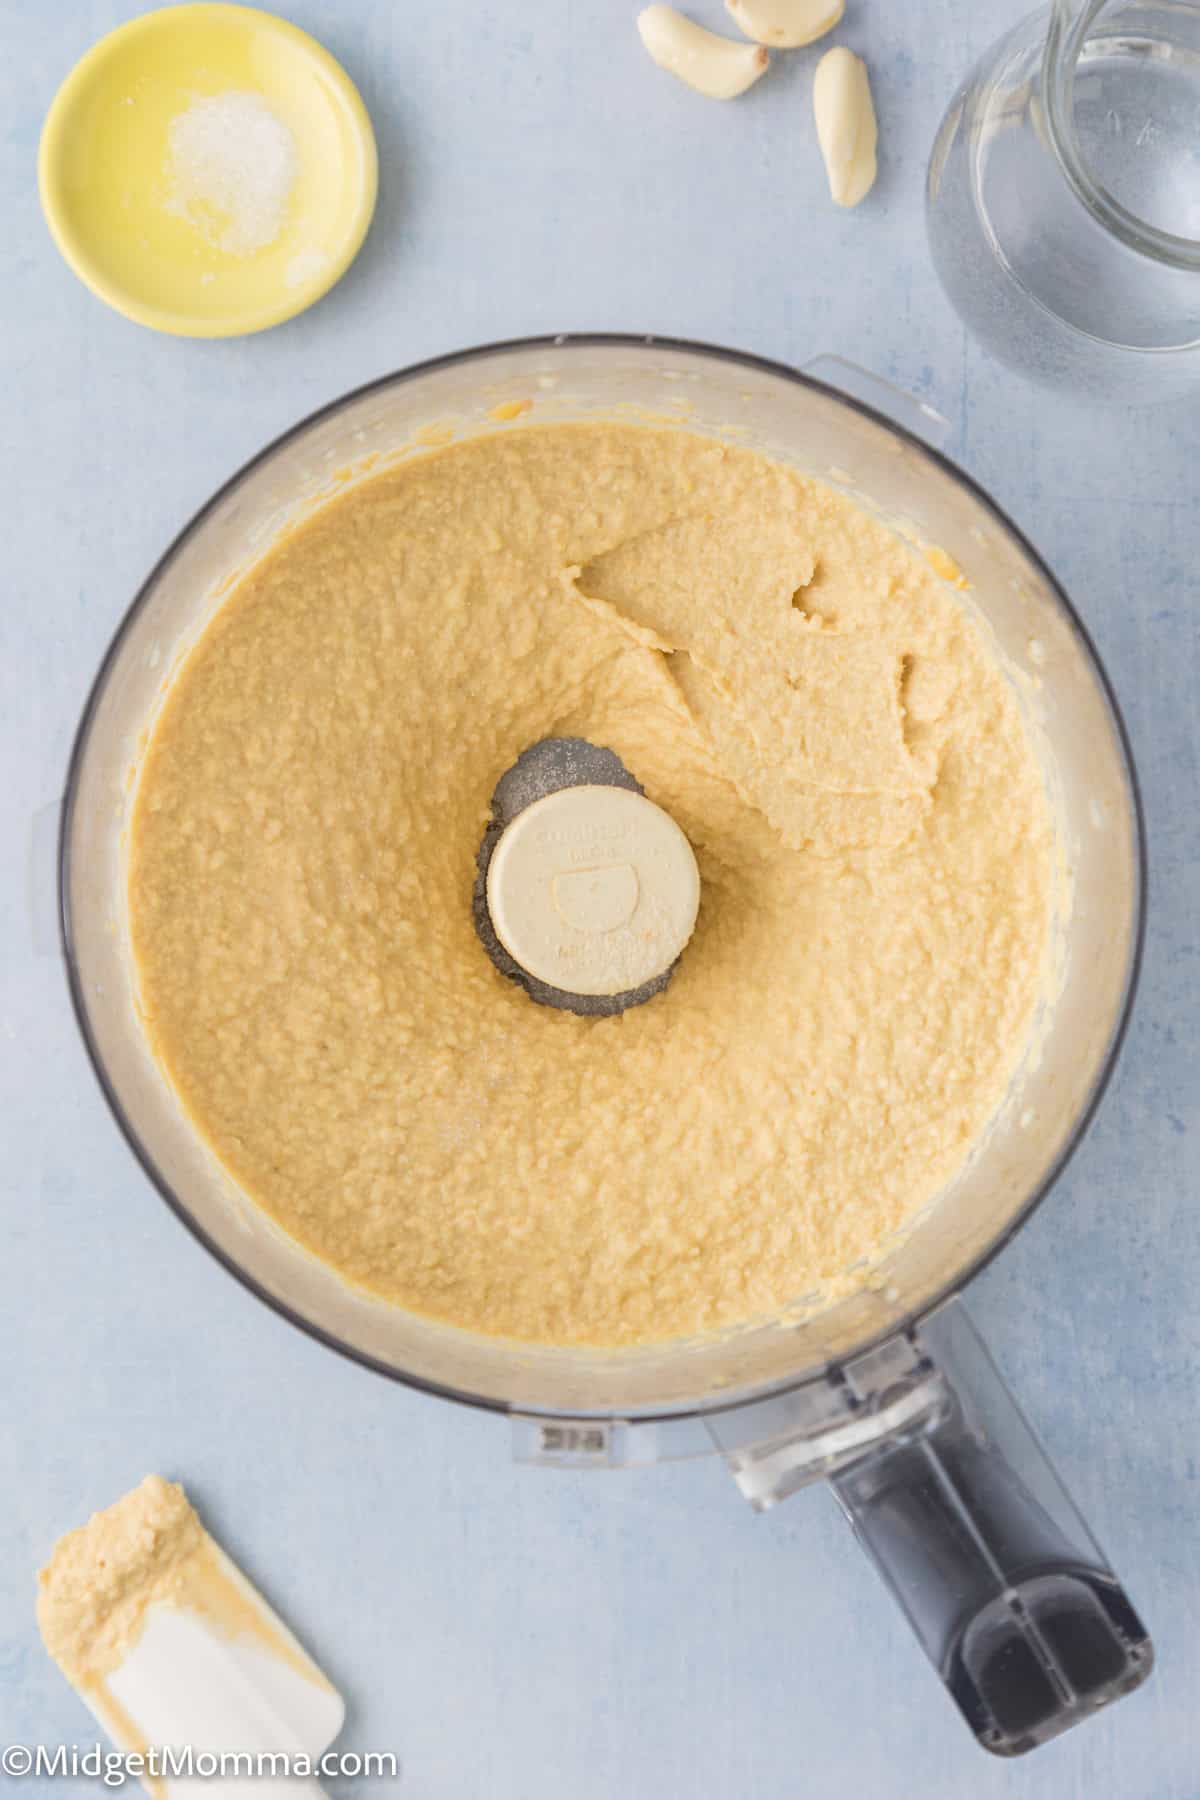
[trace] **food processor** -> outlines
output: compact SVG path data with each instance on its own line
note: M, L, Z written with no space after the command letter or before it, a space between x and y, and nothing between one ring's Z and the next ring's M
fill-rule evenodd
M987 495L922 438L937 416L834 358L800 372L747 354L666 339L599 335L526 340L467 350L379 379L306 419L246 466L196 515L149 576L109 647L82 715L62 811L59 872L63 940L76 1014L105 1095L140 1164L187 1227L252 1292L329 1347L423 1391L511 1414L515 1455L549 1466L622 1467L705 1453L722 1455L749 1503L762 1510L817 1478L827 1478L980 1744L1001 1755L1027 1751L1143 1681L1153 1661L1147 1631L1005 1389L956 1296L1045 1196L1084 1131L1110 1076L1132 1000L1142 936L1144 857L1140 804L1126 737L1108 682L1080 619L1038 556ZM237 1189L190 1124L151 1055L137 1013L125 893L126 834L139 754L173 671L239 576L303 515L386 461L477 430L521 430L535 422L613 419L728 438L839 487L962 577L962 600L984 624L1021 700L1054 803L1068 903L1058 926L1055 991L1042 1008L1033 1045L985 1139L953 1182L842 1300L717 1335L624 1350L545 1346L486 1337L402 1310L351 1286L289 1238Z

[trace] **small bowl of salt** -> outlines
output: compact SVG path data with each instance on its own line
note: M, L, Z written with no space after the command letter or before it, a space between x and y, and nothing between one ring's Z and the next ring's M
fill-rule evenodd
M47 115L39 150L39 185L43 209L55 242L72 269L99 298L138 323L176 335L211 337L252 333L294 316L330 289L354 259L369 226L376 197L377 161L373 129L359 93L341 66L312 37L282 18L244 5L208 3L172 6L135 18L96 43L66 77Z

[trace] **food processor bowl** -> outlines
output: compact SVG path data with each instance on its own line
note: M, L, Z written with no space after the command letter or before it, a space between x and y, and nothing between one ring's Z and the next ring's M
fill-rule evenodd
M1142 928L1143 842L1136 783L1120 715L1086 630L1045 565L996 504L916 434L842 389L863 379L830 363L805 374L746 354L664 339L597 335L508 342L437 359L373 382L303 421L236 474L193 519L152 572L119 628L90 693L72 756L61 824L60 890L63 939L76 1013L104 1092L141 1165L186 1226L252 1291L322 1341L383 1373L435 1393L513 1412L523 1453L548 1462L631 1462L699 1443L722 1451L753 1503L765 1506L818 1473L834 1476L861 1529L882 1492L889 1531L874 1516L872 1552L896 1585L912 1578L887 1564L898 1515L890 1487L861 1493L850 1478L906 1444L950 1467L948 1431L994 1458L1005 1403L1020 1430L1022 1486L1102 1583L1112 1574L1048 1468L1029 1486L1039 1453L948 1299L999 1249L1047 1191L1083 1132L1111 1072L1134 988ZM530 402L536 423L614 418L729 438L842 488L964 577L963 600L984 622L1021 698L1054 801L1067 900L1058 926L1057 985L994 1126L962 1172L846 1298L717 1336L620 1351L548 1347L487 1338L410 1313L353 1288L295 1243L240 1193L195 1132L151 1056L137 1013L125 893L126 836L140 750L172 672L242 572L303 515L383 462L477 430L523 429L516 404ZM1112 1630L1112 1654L1090 1687L1045 1624L1031 1638L1006 1601L978 1666L1010 1665L1016 1639L1037 1665L1025 1713L979 1696L972 1728L994 1750L1024 1749L1143 1677L1150 1651L1135 1614ZM948 1683L966 1624L921 1633ZM1017 1578L1006 1547L998 1554L987 1524L989 1603ZM952 1477L977 1515L980 1471L967 1458ZM1035 1559L1037 1579L1063 1574L1062 1547ZM932 1606L939 1618L963 1611L961 1570L954 1605ZM945 1571L923 1569L931 1593L945 1587ZM1079 1619L1052 1594L1044 1614L1067 1617ZM924 1500L916 1524L933 1530Z

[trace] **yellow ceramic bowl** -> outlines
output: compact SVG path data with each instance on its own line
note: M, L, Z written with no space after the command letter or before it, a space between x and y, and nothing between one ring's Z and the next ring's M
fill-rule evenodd
M51 234L72 269L102 300L137 322L180 336L225 336L254 332L294 316L324 294L348 267L365 237L376 198L377 160L373 131L360 95L340 65L309 35L276 15L240 5L203 3L169 7L136 18L99 41L72 70L55 97L42 132L38 184ZM298 166L282 225L273 241L247 255L219 248L220 231L204 230L170 207L172 187L168 135L171 121L206 96L231 93L256 95L292 131Z

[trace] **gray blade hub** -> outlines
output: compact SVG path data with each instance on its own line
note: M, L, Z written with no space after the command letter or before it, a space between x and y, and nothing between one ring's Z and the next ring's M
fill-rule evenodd
M614 752L577 737L549 737L531 745L499 779L491 799L491 820L483 836L477 859L477 874L473 896L473 917L479 938L498 971L524 988L534 1002L585 1015L613 1015L650 1000L667 986L676 965L639 987L614 995L579 995L554 987L529 974L511 957L497 938L486 902L487 873L495 847L510 822L534 802L564 788L575 786L615 786L641 794L645 791Z

